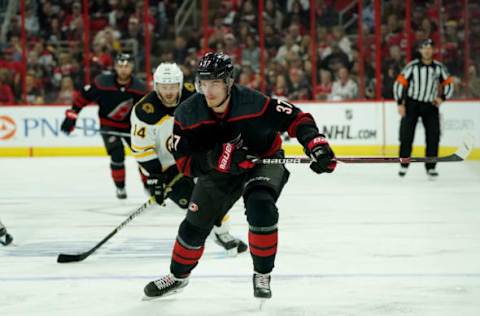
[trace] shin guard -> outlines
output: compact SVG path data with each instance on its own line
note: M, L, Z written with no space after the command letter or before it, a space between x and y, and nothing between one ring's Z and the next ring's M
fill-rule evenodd
M278 231L277 227L278 219L278 212L275 204L275 200L270 191L261 189L251 192L248 196L246 201L247 215L247 219L249 223L249 243L250 251L253 261L255 271L263 274L270 273L274 267L274 263L277 250L278 238Z
M124 163L118 163L112 162L110 165L112 178L117 188L124 188L125 186L125 179L126 175Z
M185 220L180 224L180 226L177 238L174 246L170 268L172 274L176 277L183 278L189 275L192 270L196 267L203 253L205 241L210 232L209 230L205 230L194 226Z

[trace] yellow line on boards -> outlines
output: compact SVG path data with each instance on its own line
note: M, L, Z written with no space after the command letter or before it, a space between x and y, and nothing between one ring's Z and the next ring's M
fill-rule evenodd
M9 148L5 147L0 147L0 157L41 157L76 156L106 156L106 150L102 147L13 147ZM398 146L387 146L384 148L380 145L355 146L351 145L334 145L333 148L337 156L382 156L384 152L386 156L398 156ZM304 154L303 149L300 145L295 145L285 144L283 147L287 156L300 156ZM420 157L424 156L425 146L415 146L413 150L412 156L416 156ZM456 151L457 147L441 147L439 156L442 156L450 154ZM468 158L470 160L480 160L480 148L474 148ZM126 154L131 155L130 149L126 148Z

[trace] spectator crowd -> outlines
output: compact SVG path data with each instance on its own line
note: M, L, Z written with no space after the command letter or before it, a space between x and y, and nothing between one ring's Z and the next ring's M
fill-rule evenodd
M428 37L435 41L435 58L442 60L455 77L455 98L480 98L480 43L471 35L480 33L480 4L471 2L469 9L470 38L466 38L462 2L443 1L440 11L434 0L424 1L412 0L411 35L408 39L405 30L405 2L401 0L382 0L381 57L382 96L375 95L375 25L373 1L365 0L362 12L362 30L358 29L358 11L355 4L351 10L352 0L315 0L315 38L311 38L310 0L264 0L263 21L264 51L260 51L258 0L222 0L209 2L209 26L206 31L188 24L180 30L175 29L174 16L186 0L149 0L148 11L144 7L144 1L122 0L88 0L89 8L82 8L82 0L25 0L25 13L26 50L24 57L20 14L11 14L6 34L0 40L0 104L69 104L76 90L101 72L111 70L114 56L122 51L135 55L137 73L146 78L146 26L151 37L150 64L154 68L160 61L171 61L181 65L186 81L193 81L195 64L205 48L223 51L231 56L237 66L236 73L237 82L263 91L268 94L295 100L346 100L383 98L392 100L392 88L394 80L407 61L407 42L415 43ZM465 67L464 40L469 42L469 68ZM88 47L84 46L87 26L89 38ZM264 63L264 78L260 72L262 59ZM360 30L363 40L360 48L358 38ZM313 87L312 72L317 74ZM83 13L88 9L88 20ZM411 55L415 58L415 45ZM86 71L88 63L90 76ZM26 69L23 61L26 57ZM316 49L312 50L313 41Z

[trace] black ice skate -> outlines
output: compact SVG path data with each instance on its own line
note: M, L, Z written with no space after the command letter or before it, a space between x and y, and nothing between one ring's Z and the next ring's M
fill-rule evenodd
M408 171L408 167L405 166L401 166L399 172L398 170L398 174L400 177L404 177L407 173Z
M188 278L176 278L174 275L170 274L165 276L158 280L153 281L147 284L144 289L144 293L147 296L143 299L148 300L163 297L177 293L182 291L184 287L188 286Z
M256 273L256 271L253 275L253 279L254 297L262 299L267 299L271 298L272 295L270 287L270 281L271 279L270 274L266 274Z
M116 191L116 195L118 199L125 199L127 198L127 194L125 188L118 188L117 186Z
M4 245L5 246L9 245L13 240L13 237L9 234L8 234L6 229L0 222L0 244Z
M234 256L240 253L245 252L248 248L248 246L242 241L241 240L234 237L230 234L229 233L217 234L215 232L215 243L216 243L227 251L227 254L230 255Z
M435 169L427 169L427 175L430 180L434 180L437 179L439 174L438 173Z

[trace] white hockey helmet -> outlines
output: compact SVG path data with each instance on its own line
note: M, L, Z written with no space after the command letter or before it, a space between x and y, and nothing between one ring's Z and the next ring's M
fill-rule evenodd
M154 84L170 84L177 83L180 85L180 89L183 85L183 80L184 78L183 73L178 65L174 63L162 63L157 66L153 76Z
M163 99L162 98L157 88L157 84L172 84L179 83L179 90L178 101L180 101L183 84L184 77L182 71L178 65L174 63L162 63L157 66L153 76L154 85L154 89L159 97L159 98Z

